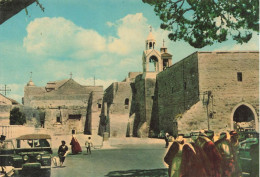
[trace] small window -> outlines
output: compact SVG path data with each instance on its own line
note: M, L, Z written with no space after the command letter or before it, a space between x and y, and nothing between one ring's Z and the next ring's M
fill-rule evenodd
M98 104L98 108L101 108L101 104L99 102Z
M242 82L242 72L238 72L237 75L237 80L240 82Z
M129 99L127 97L125 100L125 105L129 105Z
M57 123L61 123L61 118L62 117L58 116L57 115L56 120Z
M125 109L128 109L129 103L129 99L127 97L125 100Z
M69 119L81 119L81 114L76 114L74 115L69 115Z

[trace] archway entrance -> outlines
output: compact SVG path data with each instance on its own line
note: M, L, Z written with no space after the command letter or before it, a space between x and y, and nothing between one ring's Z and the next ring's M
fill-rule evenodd
M255 113L253 111L248 105L242 104L238 106L237 106L234 111L233 116L233 127L235 130L244 129L256 129L256 124L255 119L256 121Z
M155 72L153 71L158 71L158 61L157 57L153 55L153 57L152 55L149 59L149 71Z

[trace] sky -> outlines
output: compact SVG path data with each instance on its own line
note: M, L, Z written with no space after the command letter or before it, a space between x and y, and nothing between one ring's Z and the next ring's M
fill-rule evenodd
M145 41L152 25L152 31L156 39L156 49L159 50L165 40L165 45L173 56L173 64L194 52L199 51L232 50L259 50L259 36L254 32L253 37L247 44L241 45L232 40L199 49L194 48L184 41L172 42L167 37L168 32L160 29L160 20L155 14L152 6L145 4L140 0L39 0L45 9L44 12L34 3L27 8L28 14L23 10L5 22L0 27L0 89L3 89L6 84L9 91L6 96L14 99L21 103L21 99L24 94L24 87L32 75L32 80L36 86L44 87L47 82L66 79L70 79L70 72L74 80L83 85L94 85L94 76L96 85L103 85L105 90L112 82L121 81L125 79L129 72L142 72L142 53L145 48Z

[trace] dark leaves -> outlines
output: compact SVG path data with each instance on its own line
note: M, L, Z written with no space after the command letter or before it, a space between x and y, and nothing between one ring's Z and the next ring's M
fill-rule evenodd
M154 10L163 22L160 27L165 30L172 30L168 37L173 41L182 40L186 41L192 46L196 48L201 48L205 46L214 44L215 41L220 43L227 40L229 35L236 41L241 44L249 41L252 37L252 31L259 31L259 0L238 0L234 1L218 0L143 0L143 2L154 6Z

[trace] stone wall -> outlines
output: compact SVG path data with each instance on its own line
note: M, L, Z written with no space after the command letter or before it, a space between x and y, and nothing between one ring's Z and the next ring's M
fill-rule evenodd
M178 122L178 127L179 133L188 133L191 131L197 131L201 129L210 129L218 133L222 131L234 129L233 124L233 120L234 112L239 105L246 105L251 109L255 117L255 126L258 130L259 114L259 61L259 53L255 52L197 52L189 56L157 75L158 93L159 130L163 130L172 133L174 119ZM242 72L242 82L238 81L237 72Z
M211 91L210 103L209 108L209 113L213 113L213 116L210 120L210 129L222 131L228 129L233 129L233 118L234 110L238 106L243 104L252 107L251 110L256 113L255 118L257 125L259 121L259 52L198 52L199 60L199 81L200 93L204 93L206 91ZM238 81L237 73L242 72L242 81ZM256 125L256 126L258 130L258 126Z
M172 134L174 130L173 129L173 123L176 116L182 114L187 110L194 104L199 101L199 95L198 97L199 92L198 75L198 62L197 55L198 54L194 53L161 72L157 75L157 79L158 95L156 95L158 102L159 129Z
M108 118L109 120L109 126L106 130L110 132L110 136L115 137L125 137L126 135L126 131L128 120L132 99L132 94L131 85L130 87L131 82L130 82L124 81L126 82L116 82L111 84L105 91L104 97L103 100L103 107L105 106L104 104L106 104L107 109L102 109L101 115L102 119L104 119ZM100 134L102 134L105 129L104 127L99 130L101 130Z
M153 110L153 104L155 88L156 78L156 72L146 72L141 75L136 76L134 87L133 85L135 91L134 95L135 109L134 108L135 117L133 125L133 134L134 136L143 137L147 137L149 136L151 121Z

